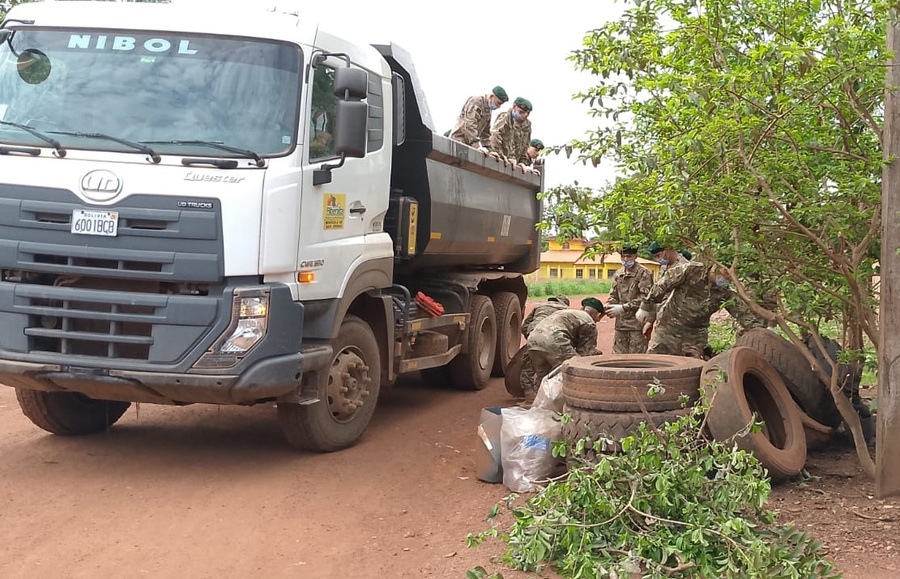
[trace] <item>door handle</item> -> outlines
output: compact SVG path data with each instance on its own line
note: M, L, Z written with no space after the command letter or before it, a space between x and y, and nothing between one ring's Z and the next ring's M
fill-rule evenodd
M360 214L360 215L365 213L367 209L366 207L362 205L357 205L359 206L354 206L349 208L349 213L354 214Z

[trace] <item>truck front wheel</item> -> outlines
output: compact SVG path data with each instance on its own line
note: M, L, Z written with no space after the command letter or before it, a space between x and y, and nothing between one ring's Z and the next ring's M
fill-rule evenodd
M70 392L50 392L16 388L16 394L21 410L35 425L53 434L71 436L105 431L122 417L130 406L128 402L97 400L78 393Z
M319 386L318 402L306 405L291 403L278 403L277 408L280 425L284 435L290 444L303 449L322 452L336 451L353 445L359 440L373 415L379 395L381 370L378 345L372 330L361 318L350 315L342 323L338 336L333 343L334 357L326 378Z

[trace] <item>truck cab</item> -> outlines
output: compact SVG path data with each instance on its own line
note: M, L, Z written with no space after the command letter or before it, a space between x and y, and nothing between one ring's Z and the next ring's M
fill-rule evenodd
M177 5L97 2L41 2L15 6L0 30L0 205L0 382L16 388L22 410L40 427L57 434L80 434L110 427L133 402L239 404L277 401L285 434L296 446L331 451L356 442L371 417L381 384L390 384L399 372L445 364L468 353L465 325L471 320L471 293L512 288L524 301L522 272L535 267L538 177L522 175L436 136L409 57L398 48L354 43L320 29L303 15L248 10L207 19ZM426 288L428 278L447 304L447 314L415 327L414 289ZM498 230L490 248L483 230L460 224L461 197L475 201L478 222ZM429 343L426 332L448 337L413 364L416 342ZM459 289L446 294L451 273ZM504 198L508 189L521 195L519 201Z

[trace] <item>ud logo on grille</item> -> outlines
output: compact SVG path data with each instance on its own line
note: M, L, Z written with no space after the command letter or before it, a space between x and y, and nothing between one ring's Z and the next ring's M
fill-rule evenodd
M122 188L122 181L117 175L107 170L94 170L84 175L81 181L81 189L85 197L93 201L100 202L108 201L116 197L120 192Z

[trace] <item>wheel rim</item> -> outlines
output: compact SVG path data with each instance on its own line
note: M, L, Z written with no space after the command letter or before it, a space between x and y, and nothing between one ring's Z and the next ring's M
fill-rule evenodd
M477 357L480 368L485 370L492 362L490 358L491 350L494 346L494 337L492 331L492 321L490 317L485 317L479 329L477 340Z
M349 422L365 403L365 399L370 395L368 387L371 382L369 374L369 369L360 353L355 349L345 348L335 358L328 376L327 395L329 410L333 419L338 422Z

